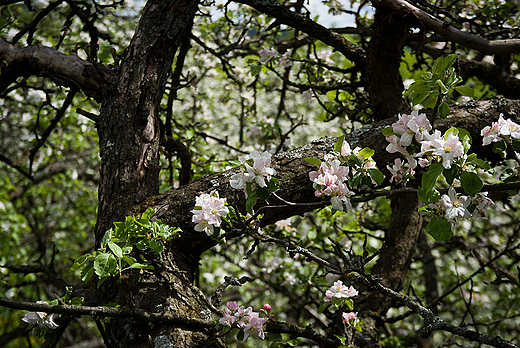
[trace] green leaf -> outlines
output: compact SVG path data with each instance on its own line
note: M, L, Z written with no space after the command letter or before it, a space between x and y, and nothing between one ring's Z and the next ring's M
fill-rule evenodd
M281 334L279 333L270 332L266 334L268 340L271 341L281 341L283 339Z
M474 94L473 89L467 86L458 86L454 88L456 89L455 90L462 95L466 96L473 97Z
M371 168L367 170L367 171L370 176L377 184L377 185L381 185L384 179L384 176L382 172L377 169L373 168Z
M341 151L342 146L345 138L345 135L341 135L343 136L340 136L334 146L334 151L340 153Z
M149 242L149 246L151 250L157 254L161 254L164 249L164 247L161 241L157 240L152 240Z
M421 181L422 188L427 195L432 192L434 188L438 178L443 171L444 169L441 163L434 163L429 167L427 172L423 174Z
M450 110L448 105L446 102L442 102L439 106L438 110L441 119L445 119L450 113Z
M453 235L451 224L448 220L442 217L434 216L424 229L437 241L449 241Z
M112 234L113 230L111 227L110 229L106 231L102 239L100 244L102 248L105 248L107 244L108 241L112 238Z
M375 154L375 150L374 150L370 148L366 147L359 151L358 156L363 156L363 157L365 160L369 158Z
M434 107L437 103L438 97L439 99L439 94L437 90L433 90L421 103L422 104L424 108L434 108Z
M426 204L430 204L438 202L440 198L440 196L439 192L435 189L434 190L426 193L422 187L418 187L417 193L419 198L422 202Z
M490 170L491 168L490 164L487 161L479 159L475 153L468 155L468 157L466 161L467 164L471 164L482 169L486 170Z
M504 140L497 142L493 143L493 146L492 151L501 155L502 158L505 158L507 154L506 149L507 151L507 145Z
M255 64L252 64L250 65L251 69L251 76L255 76L259 74L262 70L262 65Z
M386 127L382 130L382 134L386 137L390 137L389 136L395 135L395 134L392 127L388 126L390 127Z
M142 214L141 219L143 219L149 221L153 216L155 214L155 210L153 208L149 208Z
M465 192L467 194L471 196L475 195L477 193L481 190L483 186L483 182L482 181L477 174L470 172L463 171L461 174L461 185Z
M115 255L118 259L122 259L123 257L123 252L120 246L108 240L107 245L109 248Z
M257 188L256 190L256 194L258 198L263 200L267 200L270 194L268 188Z
M93 258L94 257L90 254L86 254L80 257L75 260L73 265L70 270L73 271L74 271L82 267L85 263Z
M321 166L321 161L319 159L312 157L307 157L302 159L309 163L319 167Z
M239 341L243 341L244 337L244 332L243 330L239 330L236 336L236 339Z
M353 310L354 306L354 303L352 299L349 298L344 300L344 304L348 306L347 307L351 310Z
M88 282L92 277L94 273L94 268L92 263L87 265L82 269L82 270L80 274L81 280L84 282Z
M100 278L104 278L113 275L117 273L117 261L112 253L101 253L97 255L94 261L94 271Z
M321 304L318 310L318 313L323 313L325 309L329 306L329 303L327 302L325 302Z
M128 256L124 255L126 256L123 256L123 260L130 266L131 266L138 261L133 257Z
M459 167L455 165L452 165L450 169L445 169L443 170L443 174L447 181L449 185L453 185L452 184L458 173Z
M294 347L298 346L299 343L298 340L294 339L292 339L288 341L287 340L286 344L292 347Z
M250 213L254 212L253 211L253 209L257 202L258 198L256 192L252 192L248 197L246 201L246 211Z
M520 151L520 139L517 139L512 142L512 146L513 150L518 151Z
M472 143L472 138L470 134L467 130L463 128L457 127L458 135L459 139L461 142L464 148L464 153L467 153L471 147Z
M141 269L154 270L154 267L151 265L144 264L140 263L134 263L128 268L135 269Z

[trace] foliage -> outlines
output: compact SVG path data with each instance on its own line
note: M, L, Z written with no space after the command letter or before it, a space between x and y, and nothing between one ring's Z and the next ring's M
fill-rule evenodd
M73 271L80 270L82 282L88 282L95 273L99 277L98 286L109 277L118 275L121 277L123 272L130 269L153 270L154 268L145 257L144 254L139 254L141 263L134 257L136 252L151 252L157 254L161 254L164 249L164 243L178 236L182 231L178 228L174 228L162 223L159 219L152 221L149 220L155 215L155 212L151 207L139 217L128 216L124 222L115 222L114 227L106 231L99 248L91 254L86 254L76 259L71 269Z

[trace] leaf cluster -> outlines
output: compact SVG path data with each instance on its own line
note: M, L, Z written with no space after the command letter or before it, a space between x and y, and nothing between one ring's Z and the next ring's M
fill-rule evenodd
M135 257L131 255L135 248L142 252L152 252L156 254L162 253L164 249L164 242L179 236L181 229L164 224L158 219L153 221L149 220L155 215L154 209L148 208L139 219L133 216L126 217L125 222L115 222L114 227L106 231L99 248L91 254L86 254L76 259L71 269L73 271L81 269L81 281L88 282L95 273L99 278L98 285L111 276L120 275L125 271L129 269L143 269L152 270L155 268L148 263L142 255L139 263Z
M439 57L435 62L431 70L423 74L420 79L412 83L408 89L402 93L404 97L409 96L414 106L420 104L425 108L433 108L438 111L441 118L446 118L450 113L448 104L444 100L454 89L459 93L466 96L473 97L473 90L467 86L455 86L463 80L455 71L453 65L459 54L451 54L445 57Z

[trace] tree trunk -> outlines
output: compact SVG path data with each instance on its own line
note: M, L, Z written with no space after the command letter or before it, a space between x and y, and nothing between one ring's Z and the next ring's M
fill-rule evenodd
M118 75L117 87L106 93L97 125L99 136L101 161L101 181L99 191L99 207L96 228L96 244L98 245L106 230L110 228L113 222L122 220L136 209L143 200L158 193L160 130L159 107L175 55L182 41L190 35L194 16L198 7L198 1L183 0L148 1L133 38L125 53ZM188 279L176 266L172 253L164 253L160 258L151 259L156 269L155 273L133 274L118 281L107 281L98 289L97 298L99 304L117 303L123 307L143 309L152 312L170 311L180 316L210 320L211 316L208 303L198 290L191 285ZM106 339L112 347L221 347L222 342L201 330L175 328L168 324L139 322L129 319L112 319L105 323Z

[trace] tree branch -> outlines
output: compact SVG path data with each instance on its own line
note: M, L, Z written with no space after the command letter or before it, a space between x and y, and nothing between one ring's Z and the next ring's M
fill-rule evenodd
M373 0L372 2L377 5L383 6L398 12L413 14L424 26L450 41L475 49L483 53L490 54L501 54L520 53L520 39L508 39L491 41L459 30L453 27L418 8L403 0Z
M18 48L12 45L0 38L0 59L7 63L0 76L0 93L4 91L17 77L34 75L48 77L58 85L81 89L85 94L92 97L99 102L103 100L106 90L114 84L115 74L111 69L103 65L97 64L95 67L92 63L85 61L74 54L67 55L51 48L39 45L31 46L24 48Z
M184 317L175 315L173 311L155 312L150 312L137 308L122 308L106 307L78 306L62 304L56 306L48 304L40 304L28 302L22 302L0 297L0 306L15 309L44 312L48 313L67 314L76 316L85 315L105 317L132 318L139 321L150 322L161 322L196 331L202 329L215 327L215 322L192 317Z
M282 5L277 1L269 0L233 0L236 2L248 5L263 13L276 18L280 23L290 26L324 42L340 52L348 59L355 63L362 70L364 66L365 53L363 49L352 43L339 34L301 15L290 10L286 7Z

